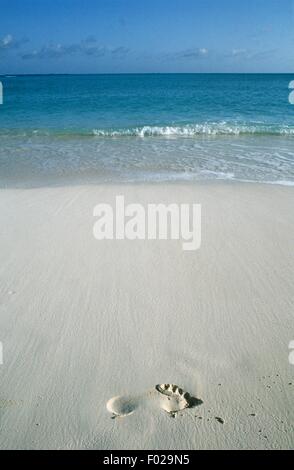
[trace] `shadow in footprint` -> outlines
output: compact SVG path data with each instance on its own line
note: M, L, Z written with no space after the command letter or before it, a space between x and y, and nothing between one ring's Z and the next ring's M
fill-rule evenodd
M165 396L165 400L161 402L161 408L168 412L173 414L188 408L193 408L202 404L202 400L192 396L187 392L181 388L176 385L172 384L162 384L155 387L161 396Z
M117 416L124 417L133 414L138 407L140 402L138 397L114 397L107 402L107 407L108 411L112 413L114 418L115 417L119 417Z
M189 396L191 397L187 399L188 407L186 408L194 408L198 406L200 406L204 403L203 402L202 400L195 397Z

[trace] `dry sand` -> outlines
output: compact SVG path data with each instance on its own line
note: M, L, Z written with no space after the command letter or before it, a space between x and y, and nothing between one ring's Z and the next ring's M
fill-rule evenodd
M217 183L192 185L77 186L30 189L1 189L0 194L0 339L3 343L4 363L0 367L0 448L5 449L212 449L277 449L294 447L294 366L289 363L289 342L294 339L293 235L294 229L294 189L276 186ZM101 202L113 203L117 194L125 194L126 202L157 203L186 202L202 204L203 221L201 250L185 253L178 241L96 241L92 235L94 205ZM203 405L180 412L173 420L147 393L160 383L175 383L203 401ZM128 396L137 407L129 417L113 419L106 407L107 400L117 395Z

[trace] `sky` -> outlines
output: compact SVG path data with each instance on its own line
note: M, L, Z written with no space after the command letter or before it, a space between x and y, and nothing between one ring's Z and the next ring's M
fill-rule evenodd
M61 73L188 73L275 72L294 72L294 0L17 0L0 0L0 74Z

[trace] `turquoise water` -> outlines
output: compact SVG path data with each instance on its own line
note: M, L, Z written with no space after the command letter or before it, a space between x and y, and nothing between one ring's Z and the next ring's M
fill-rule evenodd
M294 79L293 75L216 75L180 74L160 75L85 75L0 77L4 90L4 103L0 108L0 176L2 183L33 178L50 178L69 177L101 181L150 181L224 179L247 181L259 181L283 184L294 184L294 107L289 104L289 82Z

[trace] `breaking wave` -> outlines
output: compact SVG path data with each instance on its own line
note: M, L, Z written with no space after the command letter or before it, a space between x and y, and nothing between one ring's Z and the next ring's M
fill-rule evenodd
M179 126L146 126L127 129L112 130L94 129L92 133L96 136L105 137L121 137L125 136L144 137L160 136L167 137L191 137L201 135L213 136L222 135L258 135L294 135L294 127L286 127L259 125L232 125L225 123L207 123L201 124Z
M141 126L128 128L94 129L4 129L0 129L0 136L7 136L32 137L36 136L75 137L94 137L109 138L132 137L142 138L153 137L164 137L168 138L206 136L230 136L253 135L288 136L294 136L294 126L287 126L267 124L232 124L225 122L217 123L189 124L181 126L174 125L162 126Z

